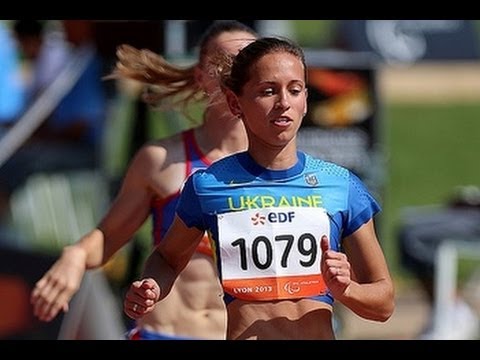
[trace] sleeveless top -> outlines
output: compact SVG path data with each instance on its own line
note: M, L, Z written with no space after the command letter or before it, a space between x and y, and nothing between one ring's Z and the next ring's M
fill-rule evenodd
M175 209L180 195L180 188L177 192L165 198L155 197L151 204L151 211L153 222L153 229L152 233L154 244L155 246L159 243L173 221L175 213ZM200 169L204 169L210 165L211 163L201 151L195 139L194 130L190 129L181 133L183 143L186 157L186 165L185 180L194 172ZM212 255L212 251L208 237L205 235L196 250L207 255Z

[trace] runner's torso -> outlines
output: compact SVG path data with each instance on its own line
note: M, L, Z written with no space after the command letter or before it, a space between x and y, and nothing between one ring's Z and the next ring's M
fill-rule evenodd
M315 159L303 153L298 153L299 162L288 170L272 171L259 166L244 152L220 160L205 171L200 171L188 180L177 211L186 225L208 230L214 242L216 261L225 293L225 300L228 305L235 298L247 301L271 301L310 298L332 305L333 298L326 288L320 272L320 237L327 234L332 250L340 251L342 238L348 236L374 216L379 207L359 179L346 169L331 163Z

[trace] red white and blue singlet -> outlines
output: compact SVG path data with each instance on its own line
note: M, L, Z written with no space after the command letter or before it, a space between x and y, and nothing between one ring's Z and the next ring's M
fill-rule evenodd
M154 245L158 244L162 239L169 227L173 221L175 210L180 194L180 189L177 192L163 199L158 197L154 199L151 204L151 211L153 222L153 228L152 232ZM195 139L193 129L181 133L182 140L186 156L186 163L185 180L191 174L199 169L203 169L209 166L211 163L204 155L201 151ZM146 329L135 327L126 334L127 339L132 340L191 340L191 338L187 338L180 336L173 336ZM207 235L204 237L195 251L212 256L212 249Z
M177 213L186 225L207 231L214 244L214 255L225 294L224 299L227 304L235 298L254 301L311 298L333 305L333 297L326 287L321 274L320 263L321 255L320 240L323 235L327 235L332 249L338 251L342 250L342 239L353 233L380 211L380 207L359 178L347 169L335 164L318 159L299 151L297 164L286 170L268 170L256 164L246 151L228 156L212 164L208 169L197 171L187 180L178 202Z
M153 234L154 246L159 243L173 221L176 207L180 194L180 190L166 198L154 198L151 205L151 212L153 220ZM194 172L200 169L204 169L212 164L204 155L196 142L193 129L190 129L181 133L183 143L186 156L186 168L185 179ZM208 237L205 236L197 248L197 251L208 255L212 255L212 251Z

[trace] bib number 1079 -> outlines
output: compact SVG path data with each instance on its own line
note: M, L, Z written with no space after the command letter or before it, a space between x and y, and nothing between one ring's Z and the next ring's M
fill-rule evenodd
M317 258L318 254L318 246L317 241L313 235L309 233L302 233L296 242L294 236L289 234L277 235L271 240L268 237L260 235L254 238L249 248L245 238L238 238L230 244L234 249L238 247L241 270L248 271L248 266L247 257L251 257L251 262L257 269L262 270L269 269L274 261L274 249L281 249L281 256L278 256L279 260L279 264L281 268L287 268L290 261L296 261L303 267L311 267ZM292 254L295 254L292 259Z

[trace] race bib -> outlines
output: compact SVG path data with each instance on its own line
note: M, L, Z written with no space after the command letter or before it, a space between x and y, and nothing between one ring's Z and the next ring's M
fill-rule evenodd
M253 209L222 214L218 216L220 255L222 274L222 284L225 292L237 298L245 300L266 300L294 299L315 296L326 292L327 288L321 275L320 264L321 255L320 240L323 235L330 235L330 225L328 216L324 209L320 208L296 207L275 208Z

